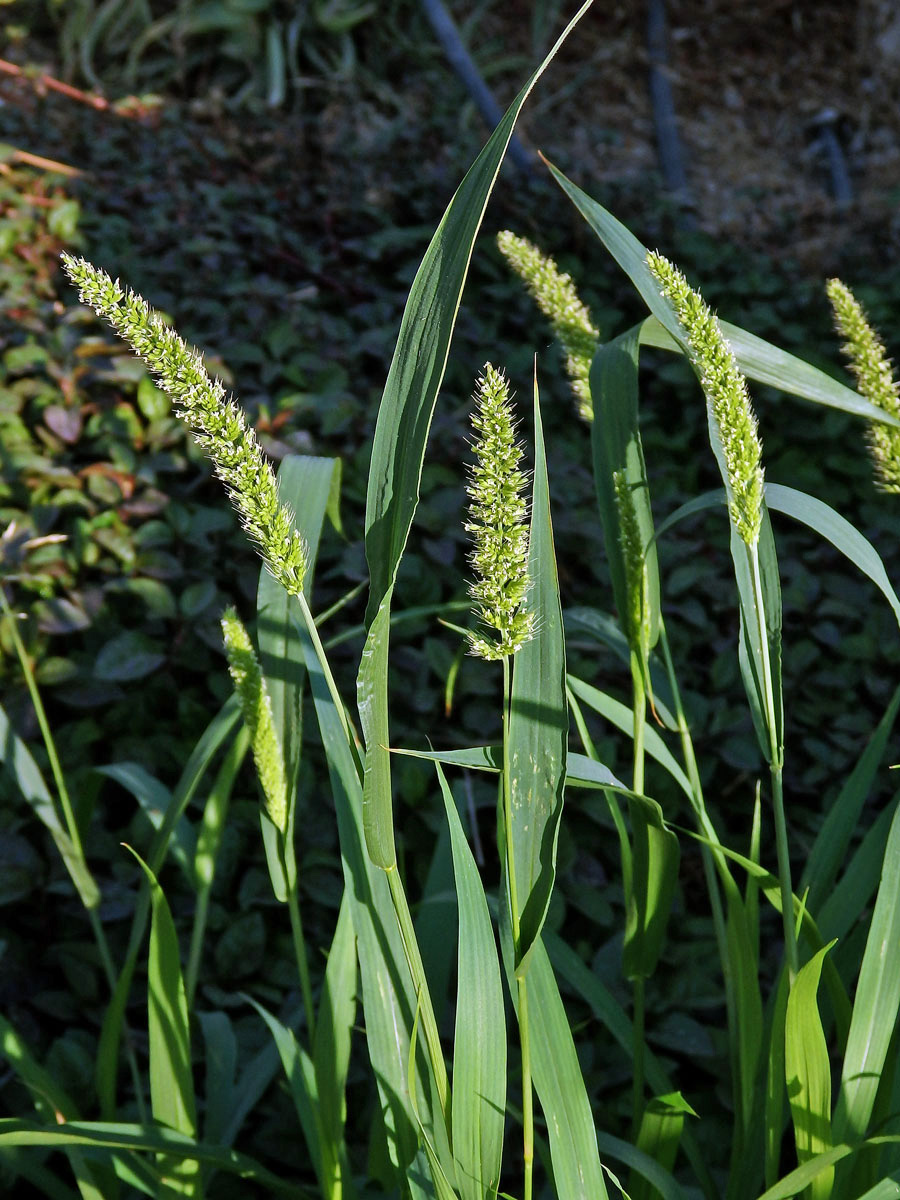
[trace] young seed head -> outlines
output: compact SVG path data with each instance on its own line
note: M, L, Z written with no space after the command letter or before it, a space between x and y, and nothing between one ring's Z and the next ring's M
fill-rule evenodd
M287 816L287 784L281 750L274 724L271 701L252 642L235 609L229 605L221 619L221 623L228 665L251 741L252 749L268 815L279 830L286 832Z
M893 379L892 367L882 342L868 322L864 311L849 289L840 280L833 278L827 282L826 291L832 306L838 332L845 339L842 349L850 360L851 368L856 377L860 394L890 416L900 419L900 384ZM877 479L883 490L900 494L900 428L872 421L868 428L868 440Z
M289 509L279 501L275 477L240 406L226 395L222 383L209 377L198 351L188 346L139 295L122 287L107 274L84 260L64 253L61 257L68 276L78 288L82 302L94 308L145 362L161 388L172 398L179 416L187 422L196 441L207 453L219 478L223 481L247 533L255 542L271 574L292 594L300 595L307 564L307 550Z
M763 505L763 471L761 465L761 448L756 419L745 380L739 370L733 353L721 330L717 319L697 292L693 291L678 268L662 256L652 252L647 257L648 264L660 287L661 294L672 306L684 330L692 363L699 377L718 432L725 459L730 517L742 540L751 547L757 542L761 526Z
M587 421L593 420L593 409L589 381L590 367L601 338L591 319L589 311L579 298L570 275L560 272L555 261L526 239L505 230L497 235L497 245L513 270L520 276L533 299L550 321L565 356L565 364L576 398L580 415Z
M616 470L613 474L613 483L618 514L619 537L622 548L628 601L628 611L621 615L624 631L629 645L642 659L646 659L650 644L649 593L645 556L633 494L626 480L624 471Z
M528 529L526 523L526 503L522 496L527 480L519 465L523 453L515 438L516 428L507 379L488 362L478 383L472 423L477 435L472 446L476 457L467 491L471 501L466 531L473 535L474 546L470 559L477 577L468 590L476 602L475 613L484 626L496 631L496 638L471 633L470 652L491 661L516 653L533 635L534 614L520 611L528 589Z

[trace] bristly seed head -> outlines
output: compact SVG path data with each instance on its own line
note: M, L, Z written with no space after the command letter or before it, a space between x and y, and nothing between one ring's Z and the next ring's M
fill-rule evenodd
M501 231L497 237L497 245L511 267L522 279L529 293L550 322L565 355L565 364L578 405L580 415L587 421L594 419L589 379L591 363L599 345L600 335L591 318L589 311L578 297L572 277L560 272L554 260L529 241L508 231Z
M698 293L691 289L682 273L663 256L650 251L647 261L664 297L672 306L684 330L692 363L698 375L715 423L725 458L730 518L739 535L748 546L754 546L758 540L762 520L764 489L760 442L756 420L746 383L716 318Z
M494 661L515 653L533 636L534 613L520 611L528 589L528 554L529 536L526 521L527 506L522 494L528 481L519 466L523 452L515 440L516 428L507 379L488 362L478 383L472 423L477 435L473 444L476 457L467 491L471 501L466 531L473 535L474 548L469 558L477 576L470 589L478 619L497 634L496 639L470 633L470 653Z
M645 556L634 498L626 479L624 470L615 470L613 474L613 484L618 515L619 535L625 570L628 611L622 614L623 629L630 647L645 661L649 652L650 634L650 613L649 590Z
M284 834L287 826L287 783L281 749L274 723L270 696L253 646L248 633L233 607L229 605L221 619L224 643L230 672L249 734L253 753L268 815L279 830Z
M275 477L240 406L226 395L222 383L209 377L198 351L188 346L139 295L118 285L109 275L84 260L64 253L61 257L68 276L78 288L82 302L94 308L146 363L159 385L174 401L179 416L187 422L196 441L207 453L219 478L223 481L247 533L255 541L271 574L291 594L300 595L308 559L307 549L289 508L280 502Z
M860 394L891 417L900 418L900 384L893 377L892 366L882 342L868 322L864 311L848 287L834 277L826 283L826 291L832 306L838 332L845 339L842 349L850 360L851 368L856 377ZM884 491L900 493L900 428L873 421L868 428L868 440L878 483Z

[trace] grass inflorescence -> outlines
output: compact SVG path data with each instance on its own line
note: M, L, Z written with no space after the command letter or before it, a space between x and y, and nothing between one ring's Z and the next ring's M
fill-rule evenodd
M555 261L527 239L506 230L497 235L497 245L512 269L518 274L540 309L549 320L563 351L565 364L582 418L589 421L594 417L589 378L591 365L600 341L600 334L587 308L579 297L571 276L560 271Z
M900 383L894 378L892 366L882 342L867 320L864 310L848 287L835 277L825 285L831 303L838 331L845 340L842 348L848 357L861 394L891 417L900 418ZM877 479L885 491L900 493L900 428L873 421L868 427L868 439Z
M62 262L82 301L102 316L148 366L161 388L169 395L198 443L210 457L217 475L224 484L246 532L256 544L269 570L291 595L301 594L308 552L289 509L280 502L274 474L238 402L227 396L223 384L208 374L199 351L188 346L142 298L87 261L65 253Z
M522 609L528 588L528 529L526 523L527 504L522 494L528 479L520 467L522 451L516 440L516 426L507 377L487 363L478 385L472 423L477 435L472 446L476 457L467 491L471 499L466 531L472 534L474 545L470 560L477 576L470 587L479 621L497 635L470 634L470 647L472 654L492 661L516 653L533 634L533 614Z
M756 416L751 403L746 381L738 368L734 353L723 335L717 319L699 294L690 287L682 272L662 255L649 253L647 262L660 287L663 296L670 302L684 331L690 354L715 420L725 459L730 490L729 504L733 521L742 539L749 545L755 544L759 537L763 504L763 472L761 464L761 447Z

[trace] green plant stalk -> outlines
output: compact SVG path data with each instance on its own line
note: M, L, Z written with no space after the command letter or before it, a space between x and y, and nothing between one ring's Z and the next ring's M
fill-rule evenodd
M632 1140L636 1143L642 1120L644 1091L645 979L637 975L633 981L633 1041L634 1045L632 1115ZM630 657L633 703L633 772L632 787L636 793L643 794L644 788L646 707L647 703L644 682L643 664L637 651L631 650Z
M312 1048L315 1035L315 1011L313 1002L309 969L299 901L297 873L293 871L293 885L286 888L294 951L299 975L307 1028L309 1044ZM285 880L289 880L292 876L288 871L284 836L279 832L279 849Z
M405 892L396 865L385 871L388 881L408 968L419 1000L421 1021L444 1120L449 1134L450 1128L450 1089L432 1002ZM357 763L358 769L362 772L357 743L346 716L346 711L328 662L315 622L304 593L300 592L297 597L305 623L332 700ZM299 908L295 916L299 921Z
M196 902L189 949L184 978L187 1003L189 1012L193 1012L193 1008L207 923L210 893L208 888L203 888L198 891Z
M405 891L396 865L385 870L406 959L419 1004L419 1011L442 1114L449 1137L451 1129L450 1094L448 1078L432 1002Z
M185 988L189 1012L193 1012L193 1005L202 957L203 944L206 932L209 904L214 876L199 881L189 951L185 973ZM250 736L246 726L237 735L221 764L210 794L210 800L216 796L222 806L212 819L217 834L214 847L209 847L211 859L216 859L221 842L221 835L225 822L225 806L228 802L234 775L248 748ZM198 842L199 848L209 813L209 802L205 810Z
M396 864L385 871L407 963L420 1006L419 1010L429 1057L436 1084L443 1117L449 1136L451 1128L449 1083L432 1002L407 900ZM345 708L332 673L305 594L301 592L296 594L303 618L331 697L361 775L363 769L356 740L347 718ZM298 927L302 944L302 927L293 925L295 919L292 915L292 931L296 940ZM299 907L295 917L299 922ZM313 1008L309 1000L309 1012Z
M70 840L86 871L87 867L80 832L46 714L27 653L19 635L15 616L6 597L4 589L0 586L0 605L9 622L12 637L41 733Z
M721 852L714 853L709 846L701 845L701 856L705 880L709 896L718 955L725 988L729 1053L732 1069L732 1084L736 1116L740 1110L740 1059L737 1023L738 1008L734 982L728 963L726 925L719 880L716 874L717 865L721 874L721 881L726 890L737 891L733 878ZM659 625L659 641L671 692L684 764L692 790L693 808L699 831L711 840L718 841L716 832L708 815L690 730L684 710L664 623L661 618Z
M363 580L339 598L331 605L326 609L318 614L316 618L316 626L320 627L353 601L367 586L367 581Z
M512 827L509 744L511 708L511 674L510 655L502 657L503 667L503 764L502 781L507 875L514 957L518 961L520 946L520 927L514 851L510 835ZM533 1093L526 976L516 974L522 1074L523 1117L524 1200L532 1200L533 1190L534 1130Z
M754 594L754 606L759 624L760 645L762 649L764 692L770 747L770 766L776 839L776 849L781 897L786 956L791 987L799 970L799 953L793 913L793 893L783 793L783 773L782 752L778 739L773 685L759 561L758 545L754 543L747 546L750 561Z
M75 851L81 860L86 873L90 874L85 858L81 836L55 743L27 653L18 631L15 617L2 586L0 586L0 607L9 622L11 634L33 706L47 754L69 836ZM117 975L106 936L96 906L85 905L111 996L116 993ZM124 1041L137 1102L142 1121L146 1119L139 1068L129 1032L126 1025Z
M524 1175L524 1200L532 1200L533 1188L534 1135L534 1119L530 1040L528 1020L528 1004L527 985L524 977L517 977L518 1006L522 1071L523 1101L523 1153Z
M330 695L340 719L343 730L353 751L358 767L362 769L357 743L346 716L346 710L329 665L324 647L318 633L315 620L310 609L304 592L295 593L307 629L323 673Z

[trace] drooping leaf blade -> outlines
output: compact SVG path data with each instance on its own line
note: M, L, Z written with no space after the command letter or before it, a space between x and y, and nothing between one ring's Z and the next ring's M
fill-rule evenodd
M797 396L872 419L894 424L900 423L847 387L810 365L733 325L721 321L724 333L735 353L740 369L750 378ZM642 342L672 351L683 347L682 334L671 310L661 298L657 284L646 262L647 250L622 223L548 162L551 174L606 247L610 254L629 277L655 319L645 322L641 334Z
M324 1172L325 1150L314 1068L308 1053L300 1047L292 1030L284 1025L263 1006L249 996L245 996L265 1022L276 1045L313 1168L324 1195L330 1194L325 1183L333 1184L333 1170L329 1177Z
M636 1147L650 1161L645 1163L633 1162L628 1188L631 1200L655 1200L659 1193L659 1188L650 1169L650 1163L654 1164L663 1172L668 1173L670 1178L682 1137L686 1115L698 1116L679 1092L673 1092L652 1098L647 1104L640 1126Z
M124 1149L159 1154L193 1164L206 1163L250 1181L254 1181L271 1192L297 1197L298 1191L296 1180L283 1180L250 1157L223 1146L198 1141L183 1133L165 1126L77 1121L66 1122L61 1125L45 1125L39 1122L12 1118L0 1118L0 1145Z
M130 988L150 909L150 890L144 890L138 900L131 928L125 962L119 974L113 996L104 1017L98 1050L95 1076L103 1114L110 1115L115 1112L115 1095L119 1048ZM216 754L239 720L240 710L236 696L231 695L211 721L194 748L174 790L172 801L151 843L148 866L153 875L157 875L165 859L173 832Z
M782 512L807 525L829 541L863 573L873 581L887 599L900 625L900 600L890 582L880 556L868 540L849 522L828 505L812 496L789 487L770 483L766 485L766 496L769 507Z

